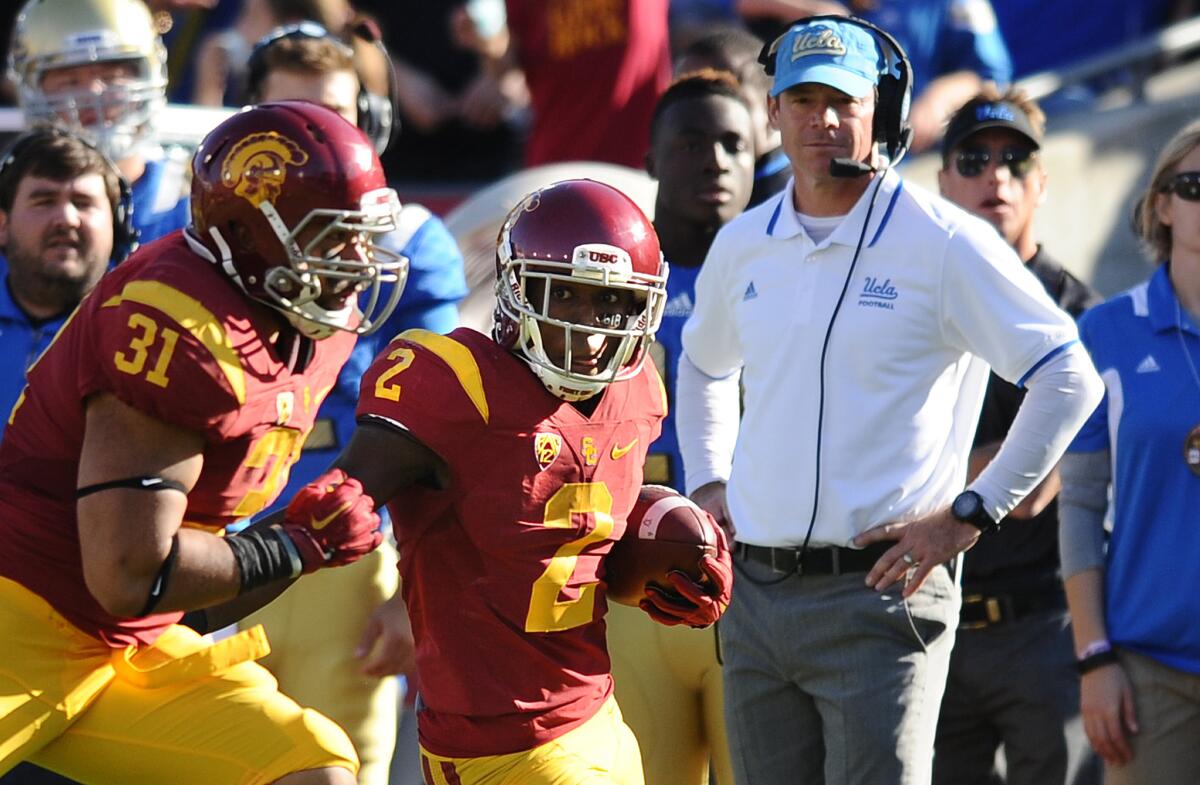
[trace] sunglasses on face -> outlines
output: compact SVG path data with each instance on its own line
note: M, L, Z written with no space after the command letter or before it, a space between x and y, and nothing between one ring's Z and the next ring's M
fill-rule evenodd
M1200 171L1190 171L1177 173L1161 190L1165 193L1174 193L1182 199L1193 202L1200 201Z
M1012 177L1023 178L1031 172L1035 163L1035 151L1028 148L1014 147L1000 151L997 161L997 166L1008 166ZM968 178L977 177L983 173L993 159L993 153L985 149L963 149L956 155L955 164L957 172L962 176Z

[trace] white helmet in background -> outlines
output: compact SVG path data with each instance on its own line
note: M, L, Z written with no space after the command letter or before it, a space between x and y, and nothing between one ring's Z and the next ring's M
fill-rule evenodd
M29 0L17 17L10 53L10 75L19 86L20 103L30 125L53 125L73 131L94 143L111 159L118 162L132 154L138 145L153 138L153 119L166 106L166 53L150 12L143 0ZM46 72L105 63L128 63L130 75L97 91L90 83L69 84L49 92L43 88Z

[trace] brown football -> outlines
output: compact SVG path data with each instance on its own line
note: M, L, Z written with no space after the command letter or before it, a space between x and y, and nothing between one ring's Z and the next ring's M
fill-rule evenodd
M605 559L605 577L607 598L619 603L636 606L645 595L646 584L654 584L667 591L674 591L666 574L679 569L699 581L705 577L698 564L703 555L716 553L715 524L707 513L686 497L665 486L648 485L643 487L629 516L626 531Z

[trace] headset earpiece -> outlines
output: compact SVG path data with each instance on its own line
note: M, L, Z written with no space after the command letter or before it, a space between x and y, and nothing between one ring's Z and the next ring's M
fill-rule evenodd
M885 70L879 75L873 131L874 142L882 143L892 164L896 164L910 148L912 137L912 129L908 122L912 88L912 67L906 53L894 36L875 25L859 17L830 15L816 15L798 19L789 24L785 32L770 42L766 43L760 51L758 59L768 77L775 74L777 48L794 25L823 21L830 21L857 26L872 34L877 42L885 60Z
M359 74L361 89L359 99L359 126L372 142L378 155L382 156L399 130L396 111L398 100L398 88L395 68L389 52L382 39L382 33L377 24L370 18L362 17L355 22L351 29L353 35L373 46L379 54L386 75L387 95L380 95L367 89L363 74Z
M0 155L0 181L4 178L12 166L36 140L48 137L69 138L74 139L96 153L106 164L118 183L118 200L112 204L113 238L112 260L118 264L138 247L139 233L133 222L134 209L131 185L112 161L94 144L82 137L57 127L45 126L24 133L11 142Z

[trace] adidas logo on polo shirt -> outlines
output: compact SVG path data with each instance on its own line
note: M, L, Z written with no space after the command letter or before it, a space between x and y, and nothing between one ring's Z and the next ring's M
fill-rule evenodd
M1135 372L1139 374L1151 373L1161 371L1160 367L1153 356L1148 354L1142 360L1138 365Z
M758 296L753 281L751 281L744 293L743 297L743 301L754 299Z

